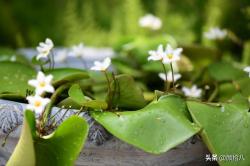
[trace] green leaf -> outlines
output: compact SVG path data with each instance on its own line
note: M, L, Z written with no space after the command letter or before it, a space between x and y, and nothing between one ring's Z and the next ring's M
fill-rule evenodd
M80 105L81 106L93 108L100 109L106 109L108 106L106 102L105 101L97 100L92 100L86 96L85 97L81 89L79 84L75 84L70 87L72 88L70 88L68 93L73 102L74 102ZM74 105L74 103L71 104Z
M146 105L146 101L144 98L142 91L136 84L134 80L131 76L123 74L124 75L119 75L115 77L116 79L116 81L112 83L112 93L116 92L115 93L113 100L113 105L121 108L128 109L138 109L143 107Z
M189 138L199 131L199 127L189 121L185 115L186 109L185 101L181 100L179 97L172 95L161 97L158 101L156 100L151 103L144 108L140 110L136 111L126 111L114 113L110 112L93 112L92 115L98 123L102 124L105 128L115 136L126 142L135 146L145 151L150 153L159 154L165 152L174 147L182 143Z
M53 85L56 86L69 82L77 81L80 80L84 79L89 78L89 76L87 72L83 70L71 68L57 68L55 69L46 71L45 73L48 74L52 74L54 78L53 79Z
M192 60L192 62L196 69L199 69L204 67L210 64L217 59L218 59L219 55L219 54L218 50L209 47L205 47L201 45L184 45L180 47L184 48L183 49L183 52L188 58Z
M233 161L219 161L219 165L228 166L234 165L241 166L249 165L250 161L250 149L248 145L250 138L250 132L249 128L250 122L250 115L248 111L249 107L249 104L246 98L244 100L242 97L236 96L232 103L224 104L221 107L208 105L203 103L191 101L188 102L188 107L194 121L200 125L203 129L201 133L202 138L211 152L211 153L219 155L238 155L242 154L245 160Z
M232 83L226 83L220 84L219 89L219 93L220 101L225 101L232 98L236 93L240 93L246 97L249 97L250 95L250 80L247 76L247 78L238 79Z
M88 125L86 121L82 118L76 116L72 116L65 121L58 127L54 133L45 138L36 138L34 141L36 156L37 163L35 163L39 166L67 166L74 165L75 161L78 157L78 156L81 151L88 134Z
M28 80L32 79L36 75L36 71L32 68L26 65L16 62L0 62L0 86L0 97L1 95L1 94L8 93L9 95L16 96L25 97L26 93L26 90L34 90L28 84Z
M75 84L71 86L68 92L70 98L73 100L78 103L82 103L82 102L86 101L84 94L82 92L81 88L79 84Z
M15 149L13 154L8 162L8 166L16 165L31 166L37 165L38 166L68 166L73 165L79 154L82 149L84 143L86 139L88 131L88 126L87 122L83 119L76 116L72 116L66 120L51 134L42 138L36 135L35 126L35 119L34 114L30 111L25 111L25 117L22 135L19 142L17 147Z
M18 62L24 64L29 65L30 62L22 55L21 55L14 50L6 48L0 48L0 61L5 61Z
M211 77L216 80L219 81L229 81L236 80L245 76L246 76L246 73L241 69L237 68L231 64L227 62L217 62L213 64L212 64L208 67L208 71Z
M29 111L25 111L25 116L22 129L21 135L17 145L16 145L15 149L10 158L8 162L7 161L7 166L34 166L36 162L35 159L35 151L33 142L33 138L32 133L33 133L35 124L34 119L34 115L33 113Z

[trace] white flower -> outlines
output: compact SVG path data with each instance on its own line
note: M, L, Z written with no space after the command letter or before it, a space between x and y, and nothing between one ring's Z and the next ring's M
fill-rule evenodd
M81 44L75 45L73 46L70 53L69 52L69 56L75 57L79 58L84 56L84 47L83 43L79 43Z
M148 28L153 30L157 30L161 28L162 24L162 23L161 19L151 14L148 14L144 16L139 19L139 24L141 27Z
M165 81L167 80L169 82L172 82L172 73L170 70L167 74L167 78L166 80L166 76L165 73L160 73L158 74L161 79ZM174 81L176 81L180 79L181 78L181 74L177 73L175 74L174 75Z
M194 85L190 88L184 87L182 89L183 93L184 91L185 96L194 97L192 98L197 98L201 97L202 90L196 87L198 86Z
M148 57L148 61L153 60L154 61L163 60L163 58L165 54L164 50L163 49L163 45L161 45L163 44L159 45L156 51L155 50L151 50L148 52L150 56Z
M48 92L53 93L54 91L54 87L51 85L53 77L52 75L45 76L43 72L39 71L37 76L36 80L29 80L28 83L30 85L34 87L35 87L36 91L37 96L38 95L40 95L44 92Z
M163 63L166 64L167 64L178 61L179 59L180 61L180 56L183 49L181 48L174 49L170 46L172 45L167 44L165 52L165 56L163 58Z
M61 50L60 50L56 52L55 60L56 62L60 62L61 63L66 61L68 54L67 50L65 49Z
M250 66L248 66L244 68L244 71L248 73L250 78Z
M27 109L34 111L36 112L34 113L41 114L43 112L46 106L50 101L51 100L47 98L43 98L40 96L36 95L34 96L28 96L27 99L29 103L27 106Z
M173 63L179 60L180 60L180 56L183 49L181 48L174 49L170 46L172 45L167 44L166 49L164 50L162 45L159 45L156 51L154 50L150 50L149 53L150 56L148 58L149 62L151 60L156 61L160 60L165 64Z
M223 30L217 27L214 27L212 28L207 32L204 33L204 36L208 39L213 40L217 40L217 39L221 40L225 38L227 34L227 31L225 30Z
M90 68L92 69L90 70L104 71L106 71L108 67L109 67L111 63L111 59L108 57L106 58L105 58L103 62L97 61L94 62L94 66Z
M51 50L54 46L54 45L51 39L47 38L46 38L45 42L40 42L38 47L37 48L38 53L39 53L36 58L38 60L42 58L47 58L47 57Z

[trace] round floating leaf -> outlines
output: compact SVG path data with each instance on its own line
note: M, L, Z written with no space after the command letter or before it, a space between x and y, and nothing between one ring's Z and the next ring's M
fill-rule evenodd
M194 121L198 124L204 129L200 132L203 140L206 144L211 152L218 155L243 155L244 159L237 161L219 161L219 165L232 166L230 165L244 166L249 165L250 161L250 149L248 145L250 138L250 132L249 128L250 122L249 104L247 100L238 96L233 99L233 102L228 104L224 104L221 106L214 106L198 102L190 101L188 103L188 107Z
M28 80L29 80L35 77L36 73L36 71L32 68L23 64L16 62L0 62L0 87L0 97L2 93L7 93L10 95L25 97L26 93L26 90L34 90L28 84Z
M13 153L12 154L6 166L34 166L36 162L35 155L35 151L33 141L33 136L32 136L34 129L35 125L34 116L32 112L30 112L26 111L23 125L21 135Z
M92 115L98 123L102 124L107 130L115 136L126 142L146 151L152 153L157 154L165 152L183 142L192 136L199 131L199 127L189 121L187 117L185 116L186 108L185 102L178 97L173 95L161 97L158 101L154 101L141 110L135 111L127 111L114 113L110 112L93 112ZM182 102L180 105L180 100Z
M0 61L5 61L18 62L29 65L29 61L22 55L21 55L15 51L7 48L0 48Z
M112 93L115 93L113 100L113 105L121 108L130 109L138 109L143 107L146 105L146 101L144 98L142 91L136 84L134 80L131 76L124 74L122 75L120 75L116 76L116 81L112 83Z
M86 101L84 94L83 94L79 84L75 84L71 86L68 92L70 98L76 102L78 103L82 103L82 102Z
M92 100L86 96L85 97L81 89L79 84L75 84L70 87L72 88L70 88L68 93L70 98L71 98L72 102L73 103L67 103L72 105L75 106L77 104L81 106L93 108L102 109L106 109L108 106L106 102L105 101L97 100ZM67 100L67 102L70 102L70 100Z
M82 148L87 136L88 130L88 126L87 122L83 119L76 116L72 116L63 122L51 135L41 138L36 135L35 126L35 119L34 114L30 111L25 111L25 118L21 136L17 146L14 151L10 159L7 164L9 166L17 165L24 166L35 166L33 165L42 166L73 166Z
M213 64L212 64L208 67L208 71L211 77L216 80L219 81L229 81L236 80L238 79L246 76L246 73L241 69L237 68L231 64L227 62L217 62Z
M52 74L54 78L53 79L53 85L57 86L65 83L75 81L84 79L89 78L89 76L87 72L83 70L71 68L57 68L55 69L46 71L45 73L48 74Z

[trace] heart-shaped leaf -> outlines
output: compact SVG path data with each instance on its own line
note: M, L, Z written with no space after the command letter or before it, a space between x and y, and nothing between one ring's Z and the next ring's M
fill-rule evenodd
M23 97L25 97L26 93L26 90L31 90L34 88L31 88L28 84L28 80L32 79L36 74L36 71L32 68L23 64L16 62L0 62L0 86L0 97L1 95L1 94L5 94Z
M220 165L231 166L231 165L244 166L249 165L250 161L250 149L248 145L250 138L250 132L249 128L250 122L249 104L247 100L239 96L233 98L232 103L223 104L222 106L214 106L198 102L192 101L188 101L188 107L194 121L198 124L204 129L200 132L203 140L206 144L211 152L218 155L218 157L222 155L229 155L234 156L238 155L238 161L223 160L219 160ZM239 159L241 154L243 158Z
M106 102L105 101L97 100L93 100L86 96L85 97L81 89L79 84L76 84L72 85L68 92L69 96L73 102L73 103L70 104L75 105L77 104L81 106L93 108L100 109L106 109L108 106ZM68 101L66 102L70 102L70 100L66 100ZM69 104L71 103L67 103Z
M134 80L131 76L124 74L122 75L120 75L116 76L116 81L112 83L112 93L115 93L113 100L113 105L119 107L119 108L130 109L139 109L145 106L146 105L146 101L144 98L142 91L136 84Z
M84 94L82 92L81 88L79 84L75 84L71 86L68 92L70 98L73 100L78 103L82 103L82 102L86 101Z
M92 116L110 132L115 136L126 142L146 151L152 153L157 154L165 152L170 149L183 142L192 136L199 131L199 127L195 124L191 123L185 115L186 109L185 101L174 95L170 95L161 97L158 101L154 101L141 110L135 111L126 111L114 113L110 112L93 112Z
M46 71L45 73L48 74L52 74L54 78L53 79L53 85L56 86L69 82L85 79L90 77L89 76L87 72L83 70L71 68L57 68L55 69Z
M8 162L7 161L7 166L34 166L36 162L35 155L35 151L33 141L33 135L36 134L32 131L35 131L35 125L34 116L32 112L27 112L26 110L25 115L25 117L23 123L21 135L13 153L12 154Z
M34 114L30 111L25 111L25 118L22 133L20 140L11 157L7 164L9 166L16 165L31 166L35 165L40 166L68 166L73 165L79 154L82 148L87 136L88 130L88 126L87 122L83 119L76 116L72 116L66 120L57 128L55 132L45 137L41 138L36 135L35 126L35 119Z
M219 81L227 81L236 80L238 79L246 76L246 73L242 70L238 68L227 62L217 62L212 64L208 67L208 71L211 77L216 80Z
M30 62L22 55L21 55L14 50L6 48L0 48L0 61L6 61L17 62L22 63L28 65L29 65Z

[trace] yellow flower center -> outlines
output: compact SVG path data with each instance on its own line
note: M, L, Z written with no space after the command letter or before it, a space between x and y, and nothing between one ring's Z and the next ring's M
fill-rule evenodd
M40 107L41 106L41 102L39 101L35 101L34 105L36 106L34 107Z
M44 82L40 82L39 85L41 87L45 87L46 83L43 81Z
M173 54L167 54L167 56L170 60L171 59L173 58Z

